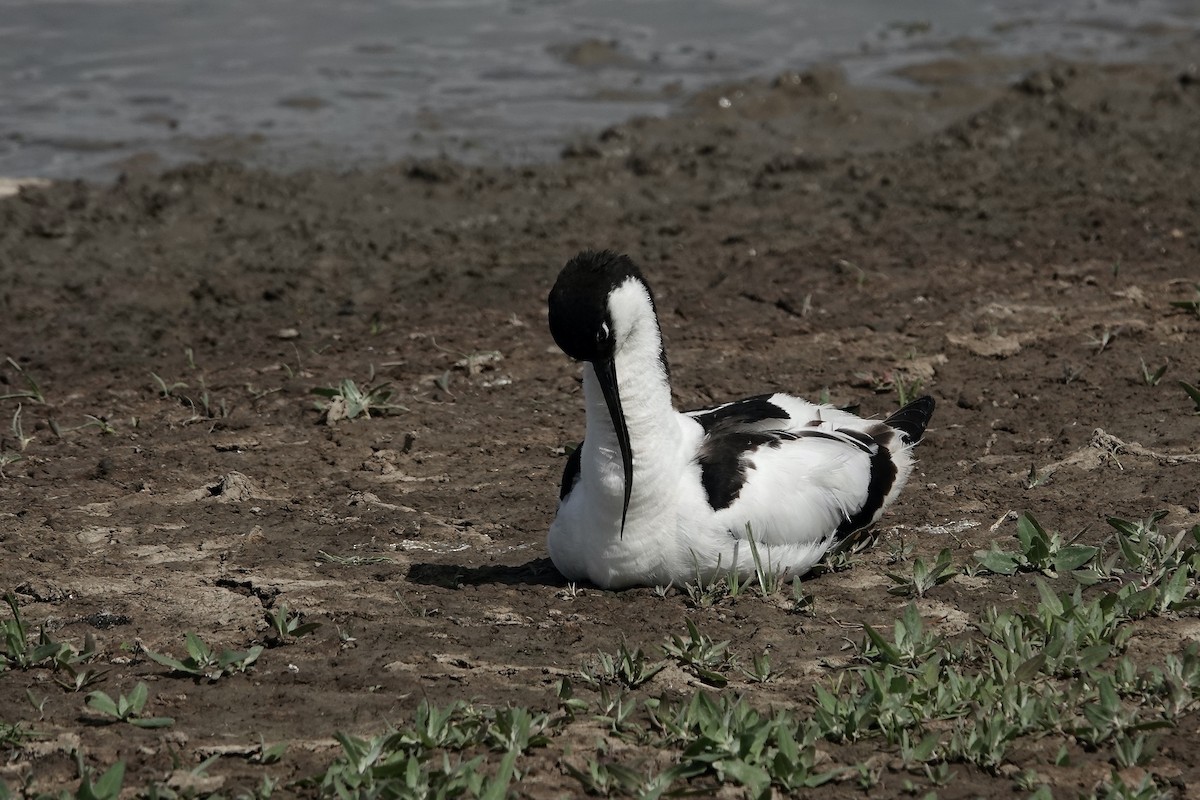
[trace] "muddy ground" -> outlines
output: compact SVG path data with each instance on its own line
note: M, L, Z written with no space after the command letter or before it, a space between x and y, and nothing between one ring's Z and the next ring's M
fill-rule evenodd
M1184 57L1153 65L1032 65L1017 83L981 79L979 63L942 63L913 72L924 91L893 94L845 86L831 69L711 90L671 121L634 121L571 144L557 164L476 169L440 162L407 163L363 173L275 175L220 162L128 178L110 187L66 183L0 200L0 357L0 394L43 393L0 401L5 462L0 480L0 584L16 593L24 618L77 647L92 633L108 672L95 687L114 693L147 682L150 713L176 718L167 732L96 723L82 700L39 669L0 675L0 721L33 725L46 737L7 751L0 778L30 791L75 786L74 748L96 767L127 760L127 784L144 786L219 753L202 788L230 793L319 773L336 756L335 730L367 735L405 721L422 699L553 709L555 681L622 639L651 651L690 620L745 658L767 647L785 675L766 685L730 684L763 706L811 704L813 684L835 673L862 622L889 627L907 601L887 593L888 556L908 542L925 558L948 546L961 567L992 541L1011 542L1014 512L1032 511L1046 527L1097 545L1107 539L1106 515L1139 518L1165 508L1168 529L1200 523L1200 417L1176 380L1200 380L1200 316L1169 304L1194 297L1200 274L1200 73ZM746 599L697 610L681 592L571 590L556 574L543 547L567 447L583 434L579 370L555 349L546 329L545 297L561 263L583 247L617 247L639 260L656 290L680 407L780 389L882 415L897 407L896 380L919 381L940 403L910 488L880 524L881 542L846 570L808 579L815 615ZM182 656L185 630L223 648L265 642L264 612L285 604L323 626L312 635L266 650L250 672L211 683L169 676L141 648ZM928 622L953 634L992 606L1035 598L1030 577L957 577L918 603ZM312 388L389 382L396 413L324 425ZM517 795L548 797L578 793L559 741L530 755ZM1104 754L1079 753L1071 769L1053 769L1034 745L1011 756L1020 767L1038 767L1067 797L1109 773ZM1195 714L1148 767L1179 786L1200 784ZM1200 636L1195 615L1139 623L1132 650L1161 656ZM942 797L1011 795L1012 776L958 765ZM252 763L259 737L291 744L278 764ZM873 795L896 795L915 776L884 770ZM690 691L696 679L674 669L652 691ZM866 757L878 743L832 752L846 764ZM1155 387L1143 379L1142 365L1170 368ZM850 783L821 796L862 794Z

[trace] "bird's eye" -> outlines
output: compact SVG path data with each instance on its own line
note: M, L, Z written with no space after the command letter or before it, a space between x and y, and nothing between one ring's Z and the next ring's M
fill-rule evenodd
M603 323L597 332L596 339L598 343L602 343L609 338L610 329L607 323Z

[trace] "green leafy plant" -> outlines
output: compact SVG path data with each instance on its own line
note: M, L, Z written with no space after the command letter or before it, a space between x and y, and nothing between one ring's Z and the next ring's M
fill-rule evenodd
M943 548L932 564L928 564L920 557L914 559L910 576L887 571L886 576L896 584L888 589L889 593L898 595L922 597L931 589L952 579L959 572L952 564L952 555L949 548Z
M815 616L815 599L813 595L804 591L802 582L800 576L795 576L792 581L792 587L790 605L789 610L793 613L811 616Z
M99 682L110 670L102 670L85 667L80 669L71 664L61 664L62 671L66 674L66 678L55 678L56 682L65 689L72 692L79 692Z
M717 687L725 686L729 681L722 672L733 667L733 660L728 651L729 641L715 642L706 635L701 633L690 618L685 620L687 629L687 638L672 634L671 641L662 645L664 653L692 671L704 682Z
M586 794L604 797L623 795L635 797L658 797L671 785L669 776L664 782L664 776L648 776L637 770L611 761L589 758L582 769L568 762L563 763L563 769L573 778L578 781Z
M756 683L766 683L778 677L779 672L772 668L768 650L752 656L750 668L738 667L749 681Z
M889 641L864 622L863 627L867 640L860 649L863 658L871 661L903 666L925 661L932 655L941 642L940 638L927 634L923 629L923 624L916 606L910 602L906 607L901 619L894 622L894 641Z
M737 584L740 580L740 576L733 575L733 570L722 573L720 557L714 574L718 576L724 574L726 579L706 579L705 575L698 563L695 564L696 576L695 582L690 581L684 584L683 589L690 605L694 608L708 608L713 606L729 595L732 584Z
M292 611L286 603L281 603L276 609L264 611L264 617L269 627L270 635L269 642L276 644L282 644L290 638L298 638L309 634L320 628L321 623L315 622L304 622L302 614Z
M69 644L51 639L44 627L40 628L36 643L30 645L28 629L21 615L15 594L10 591L5 593L5 600L11 611L13 617L0 623L0 632L3 636L4 651L0 653L0 672L10 669L28 669L38 666L56 667L89 658L95 653L95 642L89 635L85 641L84 651L77 654Z
M77 800L118 800L123 785L126 765L124 761L118 761L107 769L98 779L93 780L94 772L82 762L82 756L77 755L80 778L80 784L74 796Z
M1112 517L1107 522L1115 529L1116 551L1092 566L1087 582L1116 579L1124 584L1118 594L1126 612L1135 617L1172 610L1180 610L1200 605L1200 597L1195 596L1195 582L1200 573L1200 525L1168 535L1157 524L1167 513L1159 510L1146 519L1134 522Z
M25 723L21 722L11 723L0 721L0 748L14 750L31 740L40 738L45 735L31 728Z
M783 577L784 573L771 563L769 548L765 560L753 535L749 524L747 524L747 535L755 570L755 576L761 595L765 598L773 596L779 592L784 582Z
M615 683L630 688L635 688L649 681L667 665L667 661L650 662L645 652L639 648L629 649L626 643L622 641L615 655L601 652L597 654L592 664L586 665L581 669L581 676L585 682L592 686L598 686L602 683Z
M226 675L245 672L255 663L264 650L264 646L256 645L244 651L223 650L218 655L207 643L189 631L185 636L185 647L188 655L181 660L170 656L145 650L147 657L179 674L215 681Z
M142 728L160 728L174 725L174 719L169 717L144 717L140 716L148 698L148 690L144 682L139 682L128 696L120 694L115 700L103 691L93 691L86 696L85 705L92 710L115 721L123 721Z
M982 566L993 573L1004 575L1012 575L1018 572L1040 572L1051 577L1081 569L1095 558L1099 551L1098 547L1073 544L1079 535L1065 542L1059 534L1049 534L1030 513L1024 513L1017 519L1017 537L1021 547L1015 551L1002 550L994 543L989 551L976 551L975 558Z
M361 416L370 418L373 411L376 416L396 412L409 411L406 407L391 402L393 393L388 382L373 385L369 383L361 387L351 379L345 378L338 385L330 387L316 387L310 390L314 394L329 399L328 403L318 402L317 407L322 413L325 424L333 424L343 419L352 420Z

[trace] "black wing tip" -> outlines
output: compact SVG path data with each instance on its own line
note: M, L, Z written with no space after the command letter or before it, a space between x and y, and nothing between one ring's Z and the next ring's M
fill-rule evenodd
M936 404L934 399L930 396L923 396L909 403L886 419L884 424L900 432L906 444L915 444L920 441L934 412Z
M583 445L582 440L575 449L571 451L565 464L560 486L560 502L566 499L578 482L581 472L581 453Z

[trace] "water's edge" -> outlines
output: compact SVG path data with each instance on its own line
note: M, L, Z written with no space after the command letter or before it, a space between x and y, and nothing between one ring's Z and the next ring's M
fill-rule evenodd
M701 87L833 63L856 84L913 88L923 77L913 68L955 58L987 67L962 70L961 80L1005 80L1033 55L1126 62L1160 56L1181 40L1195 43L1200 26L1200 7L1178 0L1033 2L1020 0L962 3L957 0L735 3L724 0L525 2L490 0L432 3L413 0L351 6L319 0L265 0L249 10L236 0L187 5L171 0L119 0L102 4L51 0L0 0L0 175L103 180L127 170L152 170L195 159L226 158L282 170L319 166L343 169L417 157L445 157L468 163L526 163L554 159L567 142L632 116L665 116Z

